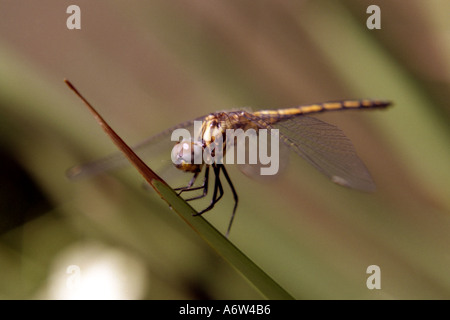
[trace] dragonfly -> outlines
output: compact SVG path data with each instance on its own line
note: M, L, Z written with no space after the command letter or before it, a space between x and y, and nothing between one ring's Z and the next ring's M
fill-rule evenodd
M353 145L340 128L310 116L325 112L349 110L383 109L392 104L388 100L362 99L360 100L345 100L311 104L273 110L252 111L248 109L216 112L178 124L155 135L136 145L132 148L139 156L145 157L147 153L154 154L154 146L161 143L166 144L170 143L168 139L176 129L191 128L196 121L201 121L201 125L192 139L178 141L173 147L171 153L166 156L171 159L176 168L184 172L191 173L192 177L186 185L174 189L180 194L193 194L194 190L201 194L185 197L185 201L193 201L207 197L211 189L210 182L213 178L212 196L208 206L194 215L200 215L211 210L222 198L224 194L224 188L222 182L222 174L230 189L234 200L234 205L226 233L228 237L236 213L238 202L238 194L226 169L225 164L220 162L194 161L194 153L204 151L212 146L219 140L224 141L223 148L224 154L232 141L227 141L227 130L253 130L257 135L264 130L277 133L277 139L289 150L293 151L335 183L342 186L363 191L370 192L375 190L375 185L369 171L357 154ZM120 152L109 156L70 168L67 172L67 176L73 180L88 176L95 175L124 165L128 162ZM199 176L204 171L203 180L200 185L196 184ZM211 180L210 169L214 175Z

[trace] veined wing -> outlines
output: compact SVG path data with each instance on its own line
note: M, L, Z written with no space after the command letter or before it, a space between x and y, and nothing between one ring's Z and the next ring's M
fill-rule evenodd
M163 131L151 137L132 147L132 148L141 159L145 159L150 157L155 158L162 156L166 160L171 163L171 159L170 152L175 142L171 142L171 134L175 129L184 128L188 129L194 138L193 125L194 121L204 119L201 117L196 119L184 122ZM129 162L122 152L115 152L109 156L79 165L75 166L67 170L66 174L69 179L74 180L90 176L94 176L103 172L129 165ZM163 149L168 150L164 154L160 154Z
M317 169L326 175L335 183L348 187L365 191L375 191L375 185L366 167L357 155L354 147L351 142L340 129L332 125L311 117L305 116L301 116L277 123L274 127L280 130L280 139L285 143L293 150Z

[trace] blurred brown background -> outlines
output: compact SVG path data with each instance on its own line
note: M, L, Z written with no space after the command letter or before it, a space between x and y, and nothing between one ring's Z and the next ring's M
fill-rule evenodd
M338 125L352 141L373 176L378 188L374 194L366 194L336 186L295 155L286 174L277 180L263 185L229 169L241 199L230 240L297 299L450 299L450 215L449 125L450 105L450 2L445 0L423 1L390 1L272 0L114 1L0 0L0 146L1 150L0 215L0 299L124 298L129 299L259 299L259 293L195 234L152 192L141 189L141 177L132 169L73 183L65 177L65 170L75 164L113 152L115 148L62 80L68 77L130 145L173 125L216 110L246 107L266 109L348 98L380 98L392 100L395 106L384 111L322 114L319 119ZM230 215L232 199L229 194L206 218L224 233ZM367 7L373 3L381 8L381 30L366 29ZM68 30L66 8L73 3L81 7L81 30ZM377 264L381 270L381 290L368 290L366 268Z

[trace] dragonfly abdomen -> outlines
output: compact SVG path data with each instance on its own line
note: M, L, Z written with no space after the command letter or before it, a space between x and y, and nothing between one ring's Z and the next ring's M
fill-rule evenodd
M391 101L379 100L363 99L361 100L348 100L328 102L308 105L303 105L296 107L274 110L266 110L254 112L254 115L262 118L267 121L275 123L281 120L285 120L302 114L310 114L328 111L335 111L351 109L365 109L384 108L390 105Z

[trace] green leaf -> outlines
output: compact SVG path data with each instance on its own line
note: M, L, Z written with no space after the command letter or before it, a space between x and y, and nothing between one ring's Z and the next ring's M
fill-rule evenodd
M153 186L161 196L182 219L188 224L218 253L227 261L251 283L268 299L294 299L290 294L285 291L282 287L271 278L252 261L206 220L201 216L193 216L196 212L187 202L177 195L175 191L166 184L155 180Z

